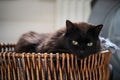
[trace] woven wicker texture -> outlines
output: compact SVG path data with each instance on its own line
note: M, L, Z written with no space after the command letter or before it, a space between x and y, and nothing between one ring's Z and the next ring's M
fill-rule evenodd
M108 80L109 78L109 68L108 66L110 57L110 53L108 50L104 51L101 51L100 54L97 54L91 55L88 57L84 59L80 59L72 54L63 53L61 54L58 53L54 54L51 53L51 54L29 53L18 53L14 52L14 50L15 44L5 44L1 43L0 46L0 80Z

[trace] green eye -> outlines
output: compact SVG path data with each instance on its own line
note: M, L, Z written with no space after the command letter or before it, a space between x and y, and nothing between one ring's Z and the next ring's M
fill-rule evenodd
M86 43L88 44L86 45L90 47L94 45L93 44L92 42L88 42L90 43Z
M79 43L77 41L73 40L72 43L74 45L79 45Z

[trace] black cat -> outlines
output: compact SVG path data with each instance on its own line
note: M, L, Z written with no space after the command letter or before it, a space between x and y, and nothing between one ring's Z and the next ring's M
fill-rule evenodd
M101 49L101 44L99 38L99 34L103 26L103 25L99 24L101 25L93 25L86 23L83 22L79 23L74 23L68 20L66 20L66 27L63 28L53 33L51 33L39 34L34 32L30 32L23 34L19 41L18 42L15 48L15 51L18 52L35 52L46 53L44 52L51 53L49 52L56 53L56 52L63 53L61 52L68 53L72 53L76 55L81 58L84 58L90 55L91 54L93 54L99 52Z

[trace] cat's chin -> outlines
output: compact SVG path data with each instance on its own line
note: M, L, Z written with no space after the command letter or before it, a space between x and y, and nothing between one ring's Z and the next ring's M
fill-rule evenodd
M89 56L90 55L85 56L87 55L81 55L75 54L75 57L76 55L78 59L83 59Z
M76 58L82 59L87 58L92 55L94 54L88 54L82 53L84 54L73 54L78 57Z

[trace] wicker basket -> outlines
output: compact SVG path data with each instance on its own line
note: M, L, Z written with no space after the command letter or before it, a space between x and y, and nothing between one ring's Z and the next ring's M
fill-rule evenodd
M98 54L92 55L84 59L80 59L75 56L72 54L62 53L64 54L55 53L57 54L44 54L36 53L38 54L32 53L18 53L14 52L14 50L15 44L5 44L1 43L0 46L0 80L108 80L109 78L109 68L108 66L110 57L110 53L108 50L104 51L101 51L100 54Z

